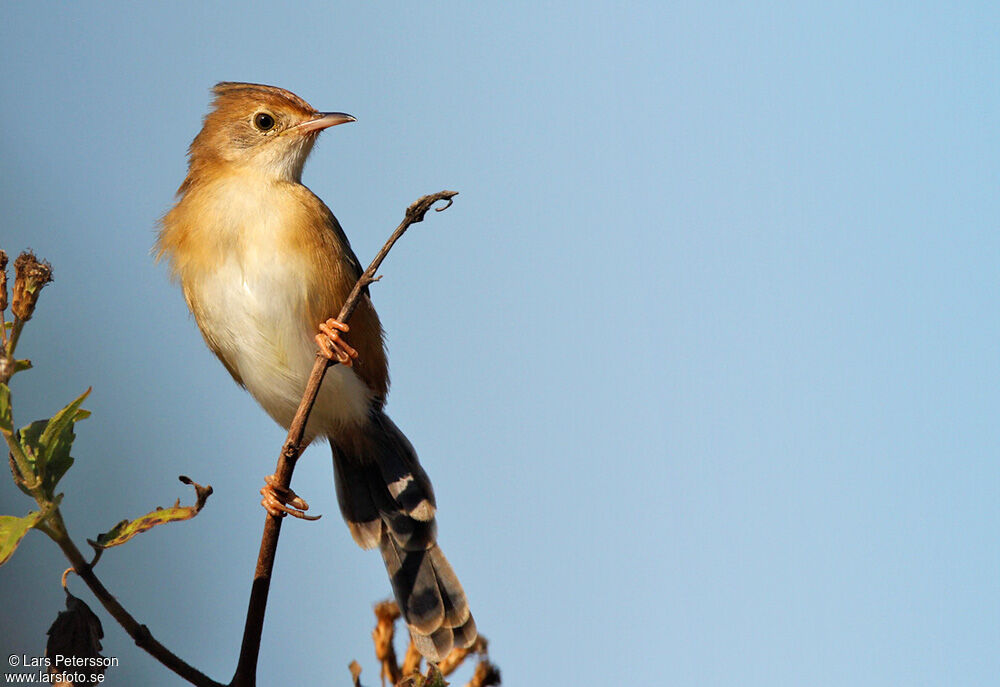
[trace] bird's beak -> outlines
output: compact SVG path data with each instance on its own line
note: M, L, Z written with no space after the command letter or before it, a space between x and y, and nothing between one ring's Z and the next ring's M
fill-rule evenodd
M326 128L345 123L357 121L355 117L346 113L333 112L329 113L317 113L315 118L291 128L290 130L303 135L320 131Z

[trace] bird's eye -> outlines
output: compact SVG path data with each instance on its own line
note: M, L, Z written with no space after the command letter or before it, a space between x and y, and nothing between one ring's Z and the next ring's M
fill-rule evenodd
M275 120L271 115L265 112L260 112L255 115L253 121L255 127L262 131L267 131L272 129L275 125Z

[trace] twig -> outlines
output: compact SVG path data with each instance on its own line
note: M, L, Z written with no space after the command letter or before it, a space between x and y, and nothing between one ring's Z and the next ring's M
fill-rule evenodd
M230 687L254 687L264 617L282 518L267 514L249 602L239 661ZM303 449L301 445L309 415L328 367L336 363L318 355L279 457L274 475L277 487L289 489L296 462ZM364 289L376 280L375 274L391 248L412 224L423 221L425 213L438 201L448 201L438 212L450 206L457 191L442 191L421 198L408 207L404 218L357 282L344 304L337 318L340 322L346 322L356 308Z
M197 687L224 687L188 664L170 651L154 638L146 626L139 623L104 586L93 570L100 557L100 550L96 551L93 559L88 563L71 538L59 508L62 495L54 496L44 488L42 475L27 461L26 452L14 435L5 432L9 451L9 462L15 483L33 497L40 507L39 518L34 527L49 537L57 544L72 565L62 573L61 585L68 595L67 579L70 572L74 572L82 579L105 609L135 641L137 645L179 676ZM8 261L6 253L0 249L0 374L0 382L6 383L18 364L13 358L18 339L25 324L33 315L42 288L52 280L52 269L47 261L39 261L31 251L23 252L15 262L15 279L13 293L10 302L13 318L9 334L3 312L8 304L8 296L6 268ZM89 390L64 411L78 406ZM53 427L52 421L44 421L48 427Z
M58 545L72 565L72 569L87 585L102 605L133 639L137 645L179 676L197 687L224 687L185 662L154 638L146 626L139 623L104 586L93 571L92 564L87 562L68 534L60 513L57 509L40 529L51 537ZM65 587L66 572L63 572L63 586Z

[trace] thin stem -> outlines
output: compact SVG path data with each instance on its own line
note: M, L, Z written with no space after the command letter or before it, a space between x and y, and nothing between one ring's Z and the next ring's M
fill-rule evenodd
M7 356L13 358L17 343L24 326L25 322L16 317L15 317L9 338L7 342Z
M60 512L57 508L40 529L53 539L70 562L74 571L87 585L102 605L135 641L137 645L179 676L197 687L224 687L185 662L154 638L146 626L139 623L118 601L101 582L69 536Z
M283 518L267 514L249 602L239 662L230 687L254 687L256 683L256 670L268 594L280 530ZM336 363L318 354L301 400L280 454L275 472L276 482L282 488L289 489L294 468L303 448L302 443L308 418L328 367ZM447 201L447 205L436 210L441 211L450 206L457 192L442 191L421 198L409 206L404 218L365 271L357 281L337 317L339 321L346 322L357 307L363 291L376 280L375 274L395 243L412 224L423 221L425 213L438 201Z

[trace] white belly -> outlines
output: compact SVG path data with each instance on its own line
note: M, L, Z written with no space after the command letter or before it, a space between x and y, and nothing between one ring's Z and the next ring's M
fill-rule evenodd
M269 415L285 428L291 424L316 357L315 330L309 325L304 314L309 295L301 275L305 265L276 263L271 250L232 256L211 273L184 285L200 306L195 311L199 326L229 365L237 372L247 389ZM336 432L342 427L364 421L373 394L351 368L336 364L328 370L307 426L307 440Z

